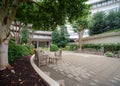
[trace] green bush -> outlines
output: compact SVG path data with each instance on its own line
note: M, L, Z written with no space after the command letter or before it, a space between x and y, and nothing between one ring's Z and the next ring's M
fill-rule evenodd
M111 52L118 51L120 50L120 43L116 43L118 44L83 44L82 48L84 49L85 48L93 48L97 50L102 48L103 47L104 48L104 52L111 51Z
M66 47L68 50L73 51L78 49L79 47L79 45L75 44L68 44Z
M29 51L29 52L31 55L34 54L34 47L32 47L34 46L24 45Z
M101 48L101 44L83 44L82 47L82 49L87 48L93 48L97 50Z
M9 62L11 62L15 60L16 58L26 56L24 55L31 54L31 52L30 48L27 47L29 46L15 44L15 42L14 41L10 41L9 43L8 54L8 58Z
M70 46L65 46L65 49L63 50L70 50Z
M103 45L104 49L104 52L111 51L111 52L118 51L120 50L120 43L116 43L118 44L105 44Z
M59 49L57 45L53 44L51 44L50 49L50 51L58 51Z
M109 57L113 57L113 53L109 51L108 50L105 54L105 56Z

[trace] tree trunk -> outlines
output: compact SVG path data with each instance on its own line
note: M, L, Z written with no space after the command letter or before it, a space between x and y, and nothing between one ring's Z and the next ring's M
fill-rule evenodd
M79 31L81 32L78 32L79 41L80 51L82 50L82 38L84 31Z
M21 0L13 0L13 1L12 5L9 5L9 1L7 0L2 0L2 7L0 7L4 9L1 9L0 14L0 70L2 70L6 68L6 66L8 66L9 65L8 60L8 46L10 31L10 27L12 23L12 21L13 21L17 11L17 9L19 5Z
M79 39L78 42L79 40L80 51L82 50L81 43L81 36L79 31L78 34Z
M3 42L0 44L0 70L3 70L4 69L9 65L8 60L8 42L10 41L7 40Z

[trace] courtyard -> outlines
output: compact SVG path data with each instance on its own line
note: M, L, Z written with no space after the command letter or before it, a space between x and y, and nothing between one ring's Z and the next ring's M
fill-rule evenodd
M63 53L62 60L58 60L58 63L49 63L48 66L44 66L40 67L41 70L53 79L64 86L119 86L120 84L120 66L119 68L120 63L120 59L116 58L111 58L103 56L97 55L85 54L81 53L77 53L68 51L64 51Z

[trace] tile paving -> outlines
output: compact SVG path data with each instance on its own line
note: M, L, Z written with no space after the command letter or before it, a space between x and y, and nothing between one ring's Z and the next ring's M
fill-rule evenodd
M63 81L60 83L66 86L120 86L120 59L114 58L110 58L102 56L87 54L78 53L70 52L63 52L63 56L62 60L59 60L57 64L49 64L48 66L44 66L40 68L47 73L50 77L59 82L59 81Z

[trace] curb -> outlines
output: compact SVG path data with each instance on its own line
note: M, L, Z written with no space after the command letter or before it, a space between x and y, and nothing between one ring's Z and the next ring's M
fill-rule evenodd
M34 59L35 55L32 55L30 59L30 62L32 66L34 69L43 80L48 83L49 86L60 86L58 83L47 75L41 70L40 71L40 67L39 69L35 63L34 64Z

